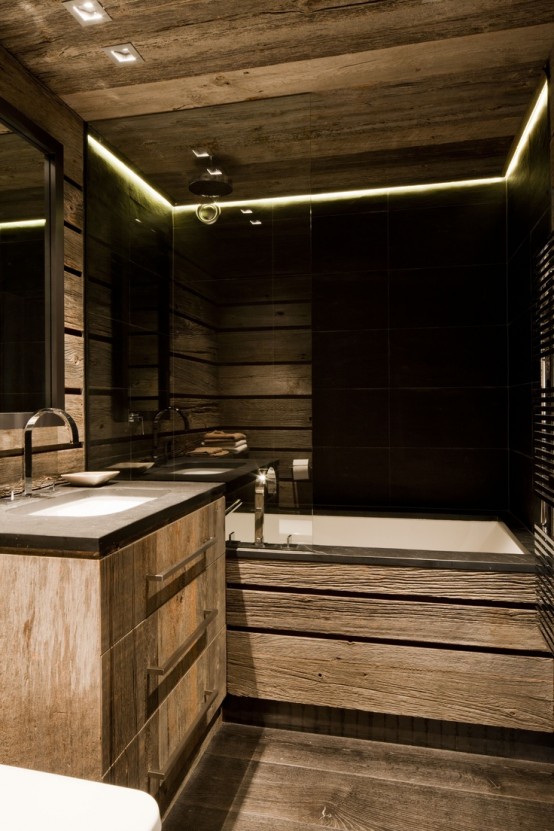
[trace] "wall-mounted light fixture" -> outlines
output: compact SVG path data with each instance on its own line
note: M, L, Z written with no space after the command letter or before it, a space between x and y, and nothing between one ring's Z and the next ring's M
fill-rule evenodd
M97 0L64 0L63 5L82 26L87 26L101 24L111 21L111 17Z
M119 44L107 47L103 47L103 50L113 62L117 65L135 64L140 62L144 62L144 60L133 45L134 44L130 43Z

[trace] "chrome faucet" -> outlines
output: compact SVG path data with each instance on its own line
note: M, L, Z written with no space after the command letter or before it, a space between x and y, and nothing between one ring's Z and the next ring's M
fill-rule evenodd
M78 430L74 420L68 413L61 409L50 407L46 407L35 412L28 420L24 428L23 459L23 473L24 495L28 496L32 496L32 436L34 428L44 415L50 414L58 417L65 423L71 434L71 444L76 446L79 442Z
M173 406L169 406L156 413L153 420L152 435L152 458L155 461L169 454L167 453L159 455L159 423L165 416L172 412L177 413L182 419L184 424L185 430L189 430L189 424L187 416L180 408Z
M260 469L255 481L255 497L254 501L255 513L255 527L254 540L255 544L263 545L264 525L265 500L267 476L267 471Z

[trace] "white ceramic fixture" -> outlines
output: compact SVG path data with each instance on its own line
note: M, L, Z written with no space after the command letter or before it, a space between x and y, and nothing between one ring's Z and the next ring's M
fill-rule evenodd
M62 474L61 478L71 484L75 485L92 487L101 485L113 479L119 475L119 471L111 470L113 471L84 471Z
M122 512L139 506L156 498L148 496L100 495L94 495L68 501L60 502L47 508L32 512L32 516L53 517L84 517L103 516Z
M0 765L0 791L2 795L0 811L0 828L12 831L161 831L161 821L157 803L150 795L139 790L10 766Z

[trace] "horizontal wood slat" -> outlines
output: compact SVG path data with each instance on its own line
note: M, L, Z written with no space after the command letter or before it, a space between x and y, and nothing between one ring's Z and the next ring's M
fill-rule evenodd
M552 732L552 707L553 685L552 660L548 658L482 653L455 650L413 647L230 631L228 635L228 690L230 694L387 713Z
M438 603L387 600L249 590L229 589L227 593L227 621L230 626L349 636L372 639L400 640L484 647L512 650L534 650L546 652L546 646L540 633L535 610L498 607L485 607Z
M495 601L501 603L536 603L534 574L503 574L492 572L457 571L442 569L405 568L385 566L326 563L313 563L228 559L227 564L227 580L229 584L248 586L268 586L279 588L314 589L362 594L405 595L480 601Z

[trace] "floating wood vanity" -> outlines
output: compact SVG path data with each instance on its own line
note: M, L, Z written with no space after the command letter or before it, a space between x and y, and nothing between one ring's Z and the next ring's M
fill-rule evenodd
M439 556L433 564L424 552L379 552L375 550L321 548L319 554L282 549L259 551L253 546L229 547L227 566L228 692L237 696L465 723L546 732L553 732L553 660L541 635L535 609L535 578L532 556L472 555L464 562L463 555Z
M127 526L123 515L83 520L79 546L74 520L48 518L59 536L45 537L45 517L36 533L44 549L33 548L33 516L27 516L18 547L6 545L10 537L1 533L0 572L5 595L0 614L0 638L2 673L0 757L4 763L141 788L157 797L163 809L184 779L216 717L225 693L225 610L224 503L221 486L188 484L167 486L148 483L148 491L159 487L161 508L154 512L153 501L127 512L133 522ZM17 522L18 507L3 513L2 529ZM129 482L117 492L141 492L141 486ZM32 500L34 510L47 500ZM96 539L87 532L95 525Z

